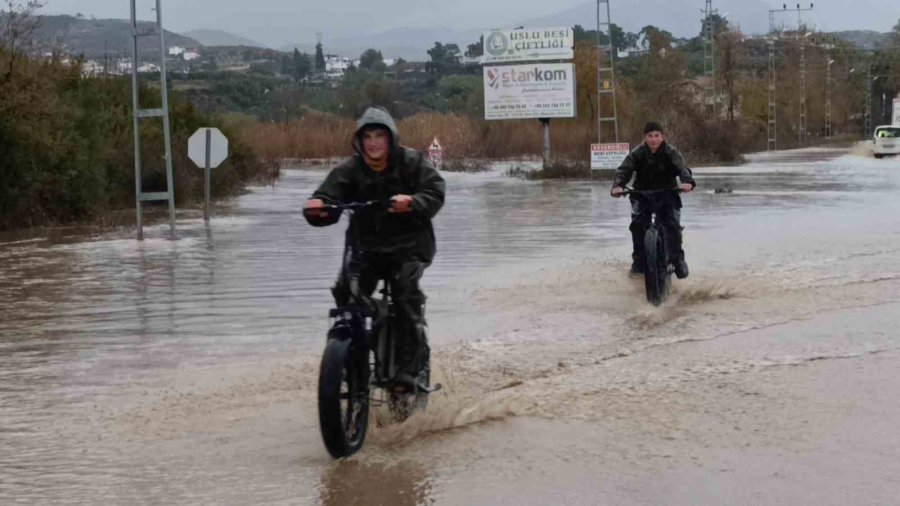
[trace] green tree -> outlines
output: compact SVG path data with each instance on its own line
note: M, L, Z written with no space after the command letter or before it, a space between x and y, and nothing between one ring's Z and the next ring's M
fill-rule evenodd
M323 49L321 42L318 42L315 47L315 58L314 62L315 64L315 71L320 73L325 72L326 68L326 64Z
M446 44L435 42L435 46L430 49L427 52L431 60L426 66L429 71L441 75L446 75L454 73L459 70L460 66L459 60L460 52L458 45L454 43Z
M472 58L479 57L483 55L484 44L484 39L482 34L477 42L468 45L465 54L466 57Z
M312 62L309 55L305 53L301 53L295 48L293 53L291 74L295 80L301 80L307 77L310 73L312 66Z
M370 48L361 54L359 66L363 69L370 70L383 70L385 67L382 52Z

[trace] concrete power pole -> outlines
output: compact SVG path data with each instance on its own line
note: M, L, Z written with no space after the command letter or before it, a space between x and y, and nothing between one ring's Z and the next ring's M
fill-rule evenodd
M619 143L617 113L615 68L614 61L615 57L612 36L609 0L597 0L597 43L598 59L597 63L598 73L598 104L597 108L598 124L598 143L603 143L603 123L612 123L614 130L614 142ZM603 103L604 95L609 96L612 103L612 116L604 116ZM602 45L600 41L601 27L605 27L608 35L608 41L606 45ZM601 21L604 11L605 13L605 21ZM601 4L605 4L605 9L601 8Z
M774 39L769 41L768 54L769 52L768 64L768 103L767 126L767 151L774 151L778 150L777 143L776 99L776 60L775 41Z
M806 69L805 46L805 40L801 36L800 49L800 114L798 129L798 140L801 147L806 141Z
M715 58L715 38L714 25L712 16L716 13L712 7L712 0L706 0L706 4L704 14L704 74L707 79L706 94L707 107L713 119L717 116L716 97Z
M872 64L867 64L866 80L865 82L866 90L865 99L864 120L865 138L867 139L871 137L872 133L872 90L873 86L872 69Z
M831 86L832 82L831 71L831 67L834 61L831 57L830 47L826 47L825 57L826 67L826 75L825 118L825 133L826 139L831 139L832 135L831 100Z

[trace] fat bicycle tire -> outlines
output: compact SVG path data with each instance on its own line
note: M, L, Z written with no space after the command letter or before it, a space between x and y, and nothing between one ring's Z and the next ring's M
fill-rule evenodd
M645 284L647 300L656 307L661 304L668 298L670 283L666 258L664 241L658 227L652 226L647 229L644 239L644 246L646 258L645 267Z
M364 442L368 424L368 388L367 365L362 366L355 360L350 339L328 339L321 363L318 390L318 404L321 435L327 450L335 458L347 457L358 451Z

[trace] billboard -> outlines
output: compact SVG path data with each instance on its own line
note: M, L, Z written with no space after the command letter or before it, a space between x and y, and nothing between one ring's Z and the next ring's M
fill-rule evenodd
M627 143L610 143L606 144L591 144L591 170L615 169L619 167L624 159L630 153L630 145Z
M893 99L893 108L892 121L892 125L900 126L900 97Z
M571 28L559 28L500 30L489 31L483 34L484 48L481 64L485 64L548 60L574 59L574 35Z
M484 86L484 101L485 119L492 120L538 118L562 118L575 117L576 111L574 65L570 63L536 64L521 65L483 66Z

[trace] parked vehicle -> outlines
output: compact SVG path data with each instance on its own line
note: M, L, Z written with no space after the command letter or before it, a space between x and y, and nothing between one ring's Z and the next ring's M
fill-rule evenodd
M874 154L875 158L900 154L900 125L877 126L873 134Z

